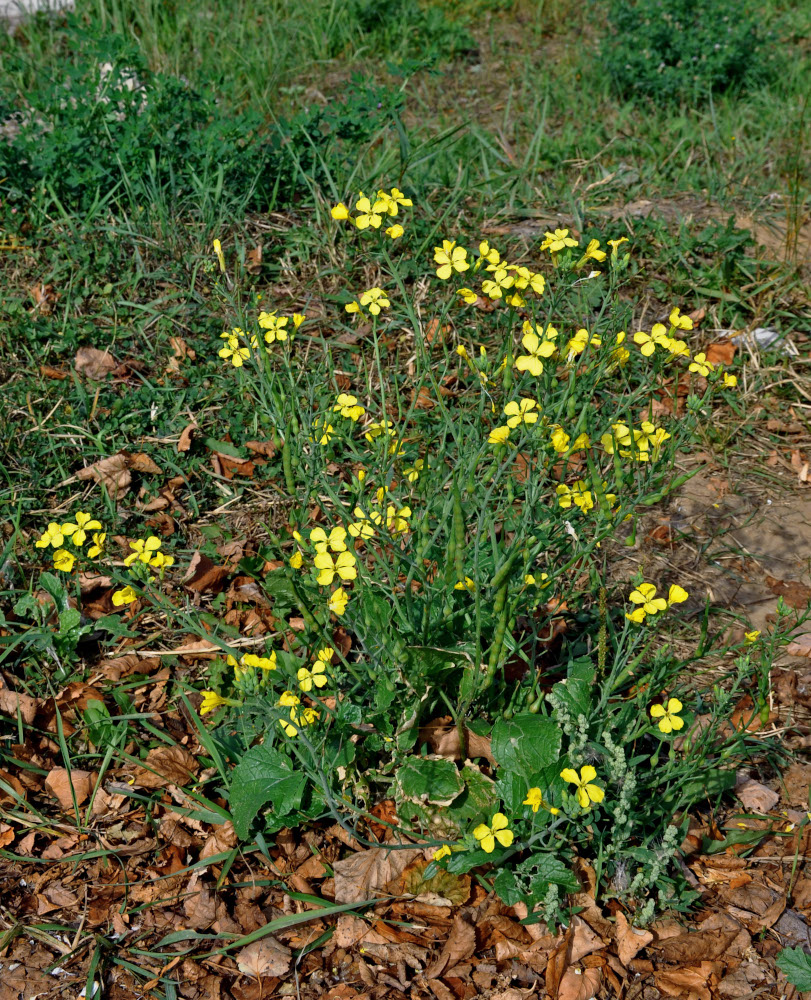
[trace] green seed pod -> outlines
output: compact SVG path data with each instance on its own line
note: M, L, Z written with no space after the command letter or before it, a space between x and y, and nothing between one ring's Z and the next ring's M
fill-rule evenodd
M296 488L292 460L291 451L287 438L285 441L282 450L282 463L285 482L288 493L292 496L296 496Z
M457 485L454 482L453 507L453 512L454 568L457 581L463 581L465 577L464 567L465 563L465 526L463 516L460 493Z

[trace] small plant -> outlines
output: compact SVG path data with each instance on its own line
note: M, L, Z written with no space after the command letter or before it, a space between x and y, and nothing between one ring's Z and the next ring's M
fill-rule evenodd
M767 37L763 30L760 12L746 0L714 0L698 3L693 0L611 0L608 13L608 34L603 38L601 55L606 68L620 90L629 95L643 95L659 101L681 100L692 101L705 99L711 93L746 85L768 71Z

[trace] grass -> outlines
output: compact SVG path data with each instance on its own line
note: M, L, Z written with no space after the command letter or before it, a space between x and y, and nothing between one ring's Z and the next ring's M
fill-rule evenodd
M536 261L543 232L562 223L588 239L629 235L634 249L628 268L606 299L556 291L549 267L548 318L569 332L586 323L604 334L650 328L675 305L705 312L696 347L718 340L718 330L773 326L782 333L811 336L807 272L801 258L810 180L806 136L811 17L800 5L768 3L763 14L795 58L772 80L743 93L725 93L694 106L660 105L620 96L600 66L599 41L604 26L591 9L570 3L134 3L122 0L79 1L75 18L40 17L0 41L0 118L31 104L62 126L27 146L38 176L29 189L12 151L0 171L0 416L11 430L1 470L6 515L2 564L5 632L0 660L21 692L55 698L69 683L88 682L101 657L215 638L215 658L189 660L181 655L160 658L171 667L171 699L184 706L169 735L154 726L142 672L121 682L102 681L107 696L102 712L69 715L78 735L54 723L55 760L66 768L108 769L142 766L151 751L175 742L205 686L247 702L240 723L189 729L210 778L188 789L193 819L220 821L227 813L231 766L250 753L255 729L279 714L267 688L235 691L233 671L221 655L236 646L247 605L215 590L189 596L169 571L169 589L142 611L138 625L110 610L96 592L81 594L41 571L32 541L47 522L93 508L113 540L157 534L182 567L198 552L216 563L234 553L232 567L259 582L281 624L295 612L307 626L317 597L302 585L298 592L276 564L291 555L287 526L335 513L344 483L303 444L290 455L289 428L298 419L302 443L315 432L307 415L323 406L325 363L330 392L362 386L383 417L398 416L459 472L456 483L436 481L418 505L426 511L421 544L435 563L459 568L448 531L463 521L480 589L497 576L507 553L504 531L529 532L538 528L510 521L516 496L528 503L520 477L514 483L498 462L493 474L499 517L482 515L490 496L461 440L475 439L486 402L466 385L453 349L458 340L498 358L510 341L488 313L461 316L443 302L428 269L432 248L447 236L474 247L481 236L508 248L512 259ZM399 739L397 712L410 705L408 684L374 685L373 701L361 676L362 663L405 662L430 694L432 710L451 716L464 743L466 720L492 737L493 725L545 703L529 675L512 690L499 682L508 655L521 656L514 619L546 657L558 615L510 592L507 650L493 653L503 611L495 585L464 621L462 596L402 605L393 580L418 577L426 592L435 583L404 561L373 582L376 598L351 622L358 653L339 665L350 696L338 724L354 737L360 709L382 734ZM560 708L565 689L556 689L564 740L573 763L586 745L629 730L630 704L646 700L624 687L623 668L641 652L605 605L612 560L594 548L581 555L589 581L568 595L574 659L595 657L629 700L619 707L607 696L599 703L606 725L583 703ZM733 470L742 454L784 446L783 439L763 428L809 398L807 359L773 353L747 368L745 392L722 407L706 400L688 411L694 434L684 445L710 454ZM296 347L304 374L274 368L259 394L249 381L223 378L219 333L237 323L247 329L258 308L307 313ZM397 267L368 243L353 243L330 219L329 208L360 188L401 187L417 204ZM295 766L315 775L305 808L363 838L373 799L360 779L349 788L315 765L346 745L301 741ZM404 817L424 819L417 804L425 778L418 746L398 745L397 767L417 769L397 787L381 763L386 746L360 751L359 771L377 769L375 790L390 789ZM657 647L650 689L671 687L681 667L708 652L708 620L698 606L673 628L681 658ZM401 299L397 322L385 330L352 325L343 308L350 296L391 274ZM690 893L669 874L658 846L667 823L634 834L639 837L640 886L687 907ZM566 872L544 882L538 853L499 889L541 903L553 923L563 912L551 885L567 888ZM744 690L763 700L763 669L782 639L749 669L729 666L732 652L714 651L727 664L726 687L708 711L718 725ZM654 787L660 751L671 797L696 778L647 732L636 749L645 757L643 788ZM86 465L126 452L132 484L118 499L77 475ZM543 406L584 422L597 398L606 412L616 404L606 389L569 397L560 385L546 385ZM465 435L420 411L421 392L442 398L441 386L464 401L454 411ZM615 813L594 861L608 894L616 863L616 835L627 821ZM115 369L97 382L75 371L78 348L110 349ZM651 388L636 368L615 406L630 419ZM448 338L429 365L419 355L419 335L436 319ZM16 798L8 820L50 829L48 811ZM497 679L488 687L463 685L465 657L491 666ZM261 856L273 828L230 810ZM668 492L675 472L669 467L649 481L630 477L639 497ZM135 69L136 90L104 83L99 62ZM764 753L746 734L735 733L725 751L736 761ZM544 544L562 563L573 557L562 520ZM280 788L291 781L280 758L259 761ZM153 817L161 794L129 790L133 802ZM501 776L500 801L520 811L518 786ZM227 247L228 281L210 251L215 236ZM446 656L416 664L414 649L444 645ZM70 599L101 602L88 617L70 615ZM297 634L289 632L280 662L293 671ZM37 604L44 590L61 611L58 622ZM444 622L426 631L423 616L441 606ZM382 456L372 468L382 485L393 473ZM7 732L22 745L26 734L21 715ZM91 830L87 804L78 808L76 829ZM721 766L711 773L719 796L727 781ZM291 791L289 822L305 822ZM458 780L456 767L430 776L438 782ZM107 134L106 159L94 153L97 135ZM350 790L355 816L335 804ZM9 768L31 766L4 750ZM591 851L580 825L570 837ZM472 776L464 772L468 798L476 798ZM579 729L578 710L589 716L589 732ZM393 634L380 601L400 624ZM66 79L78 104L63 101ZM570 668L572 688L588 679ZM367 459L353 444L352 467ZM122 584L120 560L109 571Z

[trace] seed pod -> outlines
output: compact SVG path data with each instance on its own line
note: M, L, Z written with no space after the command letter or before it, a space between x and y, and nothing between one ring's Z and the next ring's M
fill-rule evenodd
M286 437L282 450L282 463L285 482L288 491L291 496L295 497L296 493L296 487L293 472L291 452L288 440Z

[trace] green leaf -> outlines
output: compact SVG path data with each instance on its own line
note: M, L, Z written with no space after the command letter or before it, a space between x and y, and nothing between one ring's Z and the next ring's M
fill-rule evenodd
M494 757L500 766L523 775L528 779L557 760L559 756L561 739L560 730L552 719L529 713L522 713L509 720L500 719L493 728L491 748Z
M456 766L450 760L439 757L435 758L409 757L397 771L397 780L402 796L413 801L443 805L447 805L460 794L463 788L462 779Z
M505 905L513 905L522 900L536 902L543 899L551 882L564 888L569 893L578 891L580 885L568 867L557 858L549 854L537 854L531 856L514 869L506 868L499 872L494 883L495 892Z
M588 718L591 708L592 693L594 688L595 671L593 665L589 659L579 659L571 662L568 667L566 679L554 685L555 694L567 705L570 714L575 720L581 715Z
M204 440L205 445L211 450L218 453L235 458L244 458L248 457L247 451L230 443L209 437Z
M276 817L281 817L291 813L299 808L307 777L299 772L294 772L290 760L283 754L263 745L248 750L233 772L230 790L230 805L235 830L240 839L246 839L251 823L262 806L270 802Z
M811 956L804 952L801 947L795 948L784 948L778 955L776 959L777 966L785 975L789 982L796 988L801 991L811 990Z

